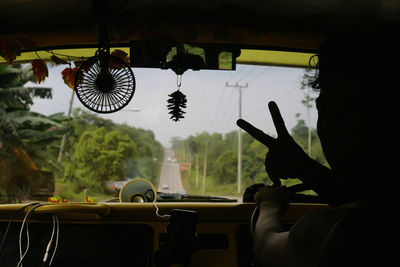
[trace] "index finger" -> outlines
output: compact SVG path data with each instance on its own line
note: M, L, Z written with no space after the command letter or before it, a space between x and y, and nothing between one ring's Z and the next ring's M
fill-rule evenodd
M268 103L268 106L276 129L278 136L285 136L290 135L289 132L288 132L283 119L281 115L280 111L277 105L274 101L272 101Z
M276 140L263 132L246 121L242 119L238 119L240 120L237 120L237 125L248 133L257 140L269 148L270 148L275 144Z

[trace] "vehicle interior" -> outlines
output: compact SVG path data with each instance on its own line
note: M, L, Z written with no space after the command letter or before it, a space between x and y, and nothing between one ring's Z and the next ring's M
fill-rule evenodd
M158 1L117 0L80 0L62 1L40 0L2 0L0 4L2 12L0 19L0 72L11 66L33 66L37 83L54 73L39 65L44 64L61 65L71 73L62 72L64 81L83 106L77 115L57 115L60 121L46 124L47 134L56 129L51 141L58 143L56 158L60 155L66 160L70 156L61 144L72 135L67 128L75 123L66 117L76 116L88 121L95 120L92 114L111 114L122 116L124 109L139 93L140 78L133 74L142 70L168 72L178 90L169 96L168 107L172 120L178 124L185 120L186 97L179 90L187 75L193 72L232 75L244 66L296 69L312 69L316 64L311 58L325 40L338 33L375 32L387 23L400 25L400 2L391 0L347 1L332 0L320 1L309 0L197 1L168 0ZM0 258L0 266L254 266L251 227L256 203L242 201L244 190L252 182L244 182L235 194L205 194L199 190L189 192L186 185L175 190L173 185L163 180L163 169L159 166L157 178L149 179L141 175L127 179L121 175L103 179L104 190L109 192L108 198L91 199L89 194L81 201L70 201L55 193L59 188L54 181L58 174L45 164L32 161L26 148L30 143L25 140L33 131L24 130L25 139L15 145L3 129L0 133ZM282 219L287 230L307 211L329 207L318 195L306 193L308 188L297 182L288 186L293 193L290 207ZM184 154L184 145L175 140L171 148L157 150L164 165L176 165L181 174L195 170L196 156ZM7 195L9 185L30 185L30 197L23 200ZM21 114L0 105L2 128L6 123L7 113L22 124ZM79 139L82 148L95 139L95 132L86 135L86 143ZM125 132L116 132L110 139L125 142ZM80 192L89 192L90 182L84 185L75 183ZM68 163L67 169L72 173L75 166ZM137 151L147 148L134 144ZM100 154L85 154L93 159ZM97 122L105 125L109 122L104 119ZM31 125L39 119L30 117ZM114 95L111 89L116 87L119 91ZM13 157L6 156L11 150ZM151 80L153 76L142 76ZM88 170L84 175L91 177Z

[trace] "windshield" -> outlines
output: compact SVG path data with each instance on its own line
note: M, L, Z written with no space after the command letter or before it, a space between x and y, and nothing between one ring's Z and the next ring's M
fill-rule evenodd
M151 182L160 193L172 199L184 195L191 200L190 195L202 196L224 197L240 200L246 187L256 183L271 183L263 165L267 148L236 127L236 121L240 116L265 132L272 135L276 134L267 106L268 101L274 100L280 108L287 127L295 139L311 157L326 165L315 129L317 116L314 101L316 93L302 83L311 73L304 69L238 65L236 71L187 70L180 78L170 70L132 68L136 82L135 94L128 106L117 112L109 114L97 114L84 107L67 84L69 79L63 73L67 65L52 66L48 63L48 77L39 84L35 83L31 65L0 66L0 123L0 203L19 203L35 201L54 202L88 202L117 201L122 187L133 178L143 178ZM182 117L177 121L172 121L168 101L178 89L187 99L186 107L180 107ZM282 182L287 185L296 184L298 180L289 180Z

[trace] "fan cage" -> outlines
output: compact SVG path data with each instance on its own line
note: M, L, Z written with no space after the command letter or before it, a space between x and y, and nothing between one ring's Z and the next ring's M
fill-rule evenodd
M90 58L81 64L75 77L75 91L78 98L83 105L90 110L99 113L111 113L122 109L130 102L134 94L136 85L134 75L129 65L117 57L110 55L108 57L108 62L104 63L104 59L97 56ZM110 76L113 80L112 87L107 90L101 90L97 84L100 75L105 75L104 71L107 71ZM101 64L107 64L108 67L101 70Z

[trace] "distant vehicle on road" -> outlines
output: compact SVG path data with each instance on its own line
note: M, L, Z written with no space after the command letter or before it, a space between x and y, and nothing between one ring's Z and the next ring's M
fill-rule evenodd
M169 189L169 187L168 183L163 183L162 185L162 189Z

